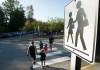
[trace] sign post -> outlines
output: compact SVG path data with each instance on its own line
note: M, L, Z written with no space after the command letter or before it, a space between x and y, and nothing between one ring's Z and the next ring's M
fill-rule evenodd
M76 54L72 53L71 54L71 70L81 70L81 58L77 57Z
M97 35L98 19L98 14L99 0L72 0L70 3L65 6L65 12L64 17L65 17L64 36L64 46L67 50L71 51L72 55L71 62L72 66L71 64L71 70L80 70L81 64L81 59L82 59L88 62L89 63L94 63L95 61L95 55L96 45L97 41L96 43Z

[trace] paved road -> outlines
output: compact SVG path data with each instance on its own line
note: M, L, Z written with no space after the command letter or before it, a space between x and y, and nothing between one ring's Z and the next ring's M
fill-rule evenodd
M30 57L27 57L26 54L26 50L29 44L29 40L26 41L25 39L24 41L17 39L13 38L9 39L10 38L2 40L0 42L0 70L30 70L31 62L31 61ZM69 52L65 52L63 48L62 49L63 44L63 40L61 39L56 39L53 46L53 52L50 52L50 50L47 54L47 58L46 63L48 65L56 64L57 62L58 64L62 62L64 62L71 59L69 58L71 57L67 57L71 55L70 54ZM37 68L40 68L40 64L41 66L39 59L39 57L41 56L37 55L37 65L34 66L34 68L38 70ZM37 40L36 39L35 44L37 46L37 50L39 47L38 45L39 41ZM45 43L48 43L48 40L47 39L43 39L44 44ZM54 69L55 70L56 68L51 67L52 69L52 70ZM49 70L51 69L47 69L45 70ZM66 69L62 69L60 70L64 70ZM56 69L59 70L61 69Z

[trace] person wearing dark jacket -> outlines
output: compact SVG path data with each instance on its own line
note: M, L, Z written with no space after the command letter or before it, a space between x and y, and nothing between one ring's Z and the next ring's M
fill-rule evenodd
M54 40L53 36L50 36L49 39L49 46L52 52L52 47Z
M43 42L40 40L39 46L40 44L40 51L43 47Z
M30 56L32 57L32 64L35 64L36 62L35 63L36 59L36 47L34 46L34 42L32 42L32 44L29 48L28 46L27 55L28 57L30 52Z

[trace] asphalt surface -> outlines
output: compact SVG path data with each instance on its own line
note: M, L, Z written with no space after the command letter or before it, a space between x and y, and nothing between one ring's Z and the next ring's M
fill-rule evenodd
M27 38L29 39L19 38L21 39L17 38L8 38L6 39L0 39L0 70L30 70L31 65L32 66L31 62L31 58L27 56L26 55L27 47L29 43L31 40L32 39ZM70 53L69 52L65 52L65 51L62 46L63 46L63 40L61 39L55 39L54 45L52 45L58 49L55 51L62 51L63 53L59 55L60 54L56 55L51 56L53 57L49 57L46 59L51 60L49 59L54 59L67 56L70 57ZM66 62L68 62L66 61L68 60L57 63L52 64L47 67L45 67L45 70L66 70L69 69L65 66L66 67L65 69L63 64ZM42 70L41 67L37 67L37 68L34 69L36 70ZM49 41L45 38L42 39L41 37L42 41L43 39L46 43L47 42ZM40 37L39 39L35 40L38 41L40 40ZM69 67L68 63L66 63L68 67ZM39 57L38 60L39 62ZM59 67L60 65L60 69Z
M0 70L31 70L30 67L32 66L31 62L31 58L27 56L26 55L27 48L29 43L32 39L32 37L30 36L26 37L21 37L23 38L19 37L9 38L4 39L0 39ZM70 53L68 51L67 53L65 49L64 51L63 44L63 40L61 37L60 39L58 38L56 39L55 39L53 47L58 49L53 51L53 52L60 51L62 52L62 54L52 55L52 57L47 57L48 60L53 59L54 59L67 56L70 57ZM64 61L52 64L48 66L44 67L44 69L43 69L40 67L33 68L36 70L70 70L70 60L65 60L67 61ZM84 61L82 61L82 66L81 70L100 70L100 63L98 63L90 65L86 62ZM38 47L38 41L40 40L44 40L45 43L48 43L48 39L46 38L37 38L36 40L36 44ZM39 61L39 58L36 60Z

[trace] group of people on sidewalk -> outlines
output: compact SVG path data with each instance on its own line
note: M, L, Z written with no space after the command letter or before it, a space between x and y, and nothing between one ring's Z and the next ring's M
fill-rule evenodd
M40 50L39 48L40 52L37 52L37 49L35 45L34 44L34 39L31 43L32 45L28 47L27 54L28 57L30 55L32 59L32 67L31 67L32 69L34 64L35 66L36 62L36 54L39 55L40 55L41 67L41 68L45 68L43 67L46 66L45 62L46 58L46 54L48 51L48 44L43 44L42 39L39 44L40 48ZM52 52L52 48L53 40L54 40L53 37L49 37L49 47Z

